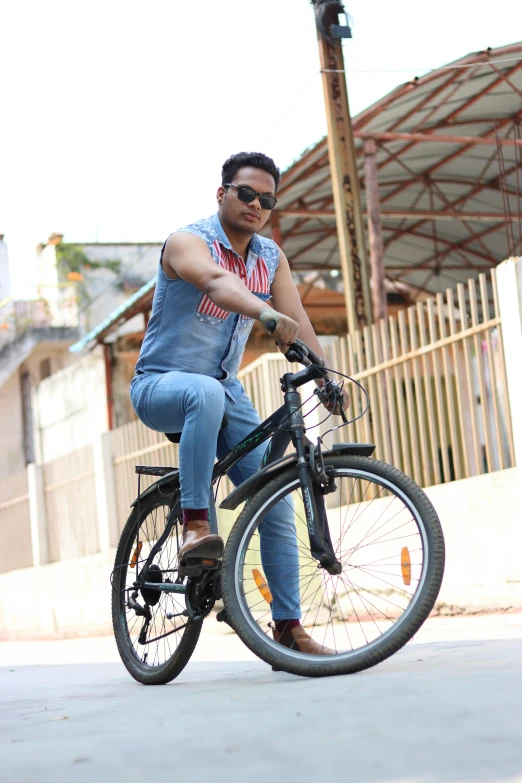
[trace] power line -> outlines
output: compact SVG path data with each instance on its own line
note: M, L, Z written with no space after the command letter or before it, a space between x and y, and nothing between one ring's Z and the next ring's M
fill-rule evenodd
M395 73L404 73L425 72L430 73L438 71L484 67L493 66L498 63L512 62L521 60L521 55L509 58L495 59L491 61L469 63L458 65L459 64L434 67L415 67L404 69L398 69L386 68L378 70L370 69L355 69L335 70L325 69L320 72L343 72L349 74L365 73L372 74Z

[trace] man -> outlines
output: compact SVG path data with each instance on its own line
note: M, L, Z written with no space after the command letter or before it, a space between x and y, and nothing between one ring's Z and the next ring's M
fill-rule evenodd
M214 460L228 452L261 422L236 376L254 319L276 322L273 337L283 354L298 335L320 356L325 356L302 305L284 253L273 241L259 235L276 203L280 172L271 158L259 153L241 153L231 156L222 167L222 184L217 191L218 214L177 231L167 239L161 254L152 312L131 387L131 399L137 415L145 425L163 433L180 433L180 480L184 527L180 563L191 557L221 558L224 546L221 537L211 534L208 521L208 497ZM260 527L262 561L273 597L271 606L276 638L310 653L325 654L332 652L313 641L300 625L299 584L283 575L299 571L294 516L288 504L280 503L268 513ZM259 469L265 446L263 444L240 461L228 474L237 486ZM222 429L224 414L229 422Z

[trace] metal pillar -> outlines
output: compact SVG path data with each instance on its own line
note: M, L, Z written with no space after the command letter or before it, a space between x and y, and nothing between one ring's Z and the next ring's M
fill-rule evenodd
M277 212L273 211L271 214L271 235L274 242L282 249L282 234L280 226L280 217Z
M338 16L343 7L339 3L328 0L313 0L315 11L328 131L328 146L335 211L348 326L348 330L351 334L371 323L371 307L363 221L352 131L345 77L343 52L339 36L350 36L349 28L340 28Z
M108 430L112 430L114 426L114 405L113 394L112 371L113 373L112 364L112 346L108 343L103 343L105 367L106 390L107 408L107 420Z
M378 176L376 160L377 147L375 141L369 138L364 141L365 167L365 184L369 242L371 275L371 288L373 315L375 323L387 316L386 294L384 283L385 278L384 265L384 254L382 236L382 230L378 183Z

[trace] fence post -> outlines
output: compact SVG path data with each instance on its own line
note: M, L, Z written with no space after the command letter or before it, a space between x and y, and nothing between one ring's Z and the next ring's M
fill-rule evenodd
M501 321L509 401L513 432L513 439L515 458L515 464L522 469L522 407L520 403L522 384L522 258L511 258L498 265L496 273L499 307Z
M33 562L33 566L38 566L48 563L50 559L48 530L44 486L42 466L35 463L28 463L27 468L28 490L29 500L31 535L31 541Z
M118 535L118 528L114 473L111 438L111 432L104 432L97 437L93 444L96 494L100 550L105 553L109 548L117 545Z

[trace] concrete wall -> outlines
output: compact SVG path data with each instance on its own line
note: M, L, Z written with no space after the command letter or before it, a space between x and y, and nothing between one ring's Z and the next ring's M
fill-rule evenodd
M428 488L427 492L439 515L445 534L447 553L446 571L436 610L443 613L473 612L522 608L522 528L519 510L522 506L522 485L518 468L507 470ZM92 633L111 633L110 604L111 596L109 578L113 566L115 549L106 549L104 553L80 559L50 564L0 575L0 639L85 635ZM35 593L40 597L35 604Z
M113 565L115 549L105 553L7 573L0 576L0 584L2 591L0 598L0 641L10 639L51 638L73 636L86 636L98 633L109 634L112 630L110 611L111 591L109 578Z
M461 608L468 610L499 609L513 607L522 608L522 471L519 467L427 488L426 492L437 511L443 527L446 543L446 571L438 603L445 612Z

